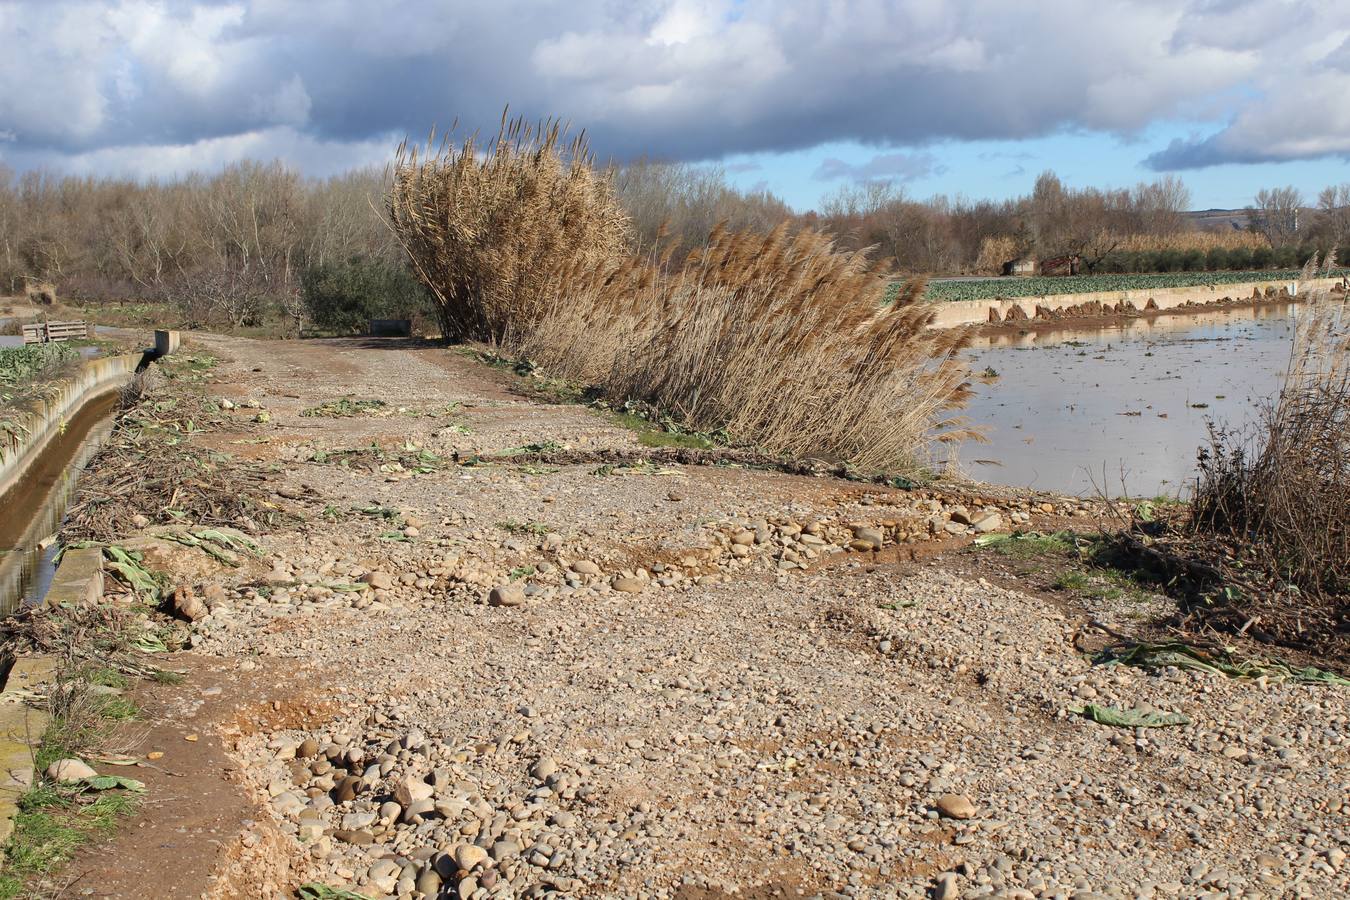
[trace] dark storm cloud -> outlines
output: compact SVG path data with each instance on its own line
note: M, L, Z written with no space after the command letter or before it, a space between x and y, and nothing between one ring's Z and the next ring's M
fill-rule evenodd
M1217 132L1154 154L1155 168L1344 153L1350 148L1350 72L1333 64L1335 50L1350 38L1350 5L1333 0L1252 0L1242 3L1175 0L1098 0L1086 16L1081 1L933 0L671 0L458 3L412 0L0 0L0 157L13 161L155 172L249 155L284 154L319 169L387 156L389 144L406 133L420 139L433 124L493 130L505 103L529 118L555 114L587 128L600 157L702 159L852 140L889 149L943 139L1018 139L1074 128L1131 134L1162 118L1230 122ZM1311 85L1322 102L1316 115L1294 115L1287 107Z

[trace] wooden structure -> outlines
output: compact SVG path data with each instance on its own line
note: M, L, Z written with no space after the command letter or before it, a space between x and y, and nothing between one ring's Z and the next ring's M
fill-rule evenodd
M86 339L89 335L89 328L86 321L70 321L68 322L51 322L23 325L22 330L25 344L33 344L53 342L62 342L74 339Z
M1045 276L1070 276L1080 274L1081 260L1080 256L1076 254L1071 254L1041 261L1040 266L1040 275Z

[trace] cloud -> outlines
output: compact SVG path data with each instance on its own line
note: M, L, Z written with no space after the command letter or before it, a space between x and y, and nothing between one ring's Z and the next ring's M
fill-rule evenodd
M1335 52L1350 39L1350 5L1340 0L1097 0L1086 14L1080 0L793 0L571 0L497 0L491 4L414 0L0 0L0 132L13 132L6 155L58 165L132 159L140 169L175 166L204 147L281 147L337 158L390 135L424 135L433 124L492 130L506 104L529 118L555 114L587 128L600 157L704 160L757 152L799 150L833 142L860 142L887 151L947 140L1014 140L1078 129L1135 137L1157 120L1223 122L1212 133L1155 154L1154 167L1342 154L1350 144L1347 62Z
M1308 75L1298 86L1274 85L1263 101L1241 110L1226 127L1214 134L1173 140L1166 148L1149 156L1144 163L1159 172L1192 169L1227 163L1281 162L1320 157L1350 157L1350 74L1329 69Z
M1226 123L1214 133L1174 139L1167 147L1147 157L1144 164L1158 171L1192 169L1230 163L1280 162L1327 157L1350 157L1350 58L1350 5L1319 0L1252 0L1248 3L1225 0L1183 17L1173 40L1178 46L1204 41L1261 61L1232 105Z
M894 153L877 155L862 164L851 164L836 158L825 158L812 176L818 180L884 181L909 182L944 172L946 167L939 165L936 157L930 153Z

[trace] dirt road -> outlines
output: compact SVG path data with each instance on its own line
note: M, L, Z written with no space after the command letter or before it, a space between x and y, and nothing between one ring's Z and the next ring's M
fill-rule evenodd
M193 343L222 357L209 390L232 403L241 428L197 437L223 451L278 464L278 496L305 508L306 523L262 538L264 562L193 578L212 606L182 660L188 683L155 689L152 740L182 777L149 778L151 801L118 839L77 863L92 896L141 896L161 871L177 872L183 890L221 896L282 896L307 880L379 897L775 897L1330 897L1350 891L1347 695L1341 688L1091 665L1073 645L1089 616L1126 630L1159 611L1115 600L1088 610L1010 581L998 586L975 572L968 534L1082 520L1079 504L948 490L909 491L730 467L604 464L604 450L639 447L637 437L593 409L528 401L507 389L510 378L451 350L354 341L268 343L200 336ZM1186 726L1114 729L1071 712L1087 704L1186 714ZM594 462L514 464L503 452L565 448L596 452ZM222 822L184 821L221 799Z

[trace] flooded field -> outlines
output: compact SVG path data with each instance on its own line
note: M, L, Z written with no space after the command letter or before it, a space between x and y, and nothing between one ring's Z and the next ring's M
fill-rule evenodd
M1288 361L1299 306L1279 306L1161 317L1090 328L1070 328L981 337L969 353L976 374L991 368L999 377L974 383L977 394L966 411L972 422L985 428L990 444L964 444L959 459L962 472L981 481L1032 487L1071 494L1093 494L1100 486L1113 495L1125 492L1133 496L1184 495L1193 483L1197 448L1206 442L1208 421L1241 427L1255 420L1257 402L1273 395Z

